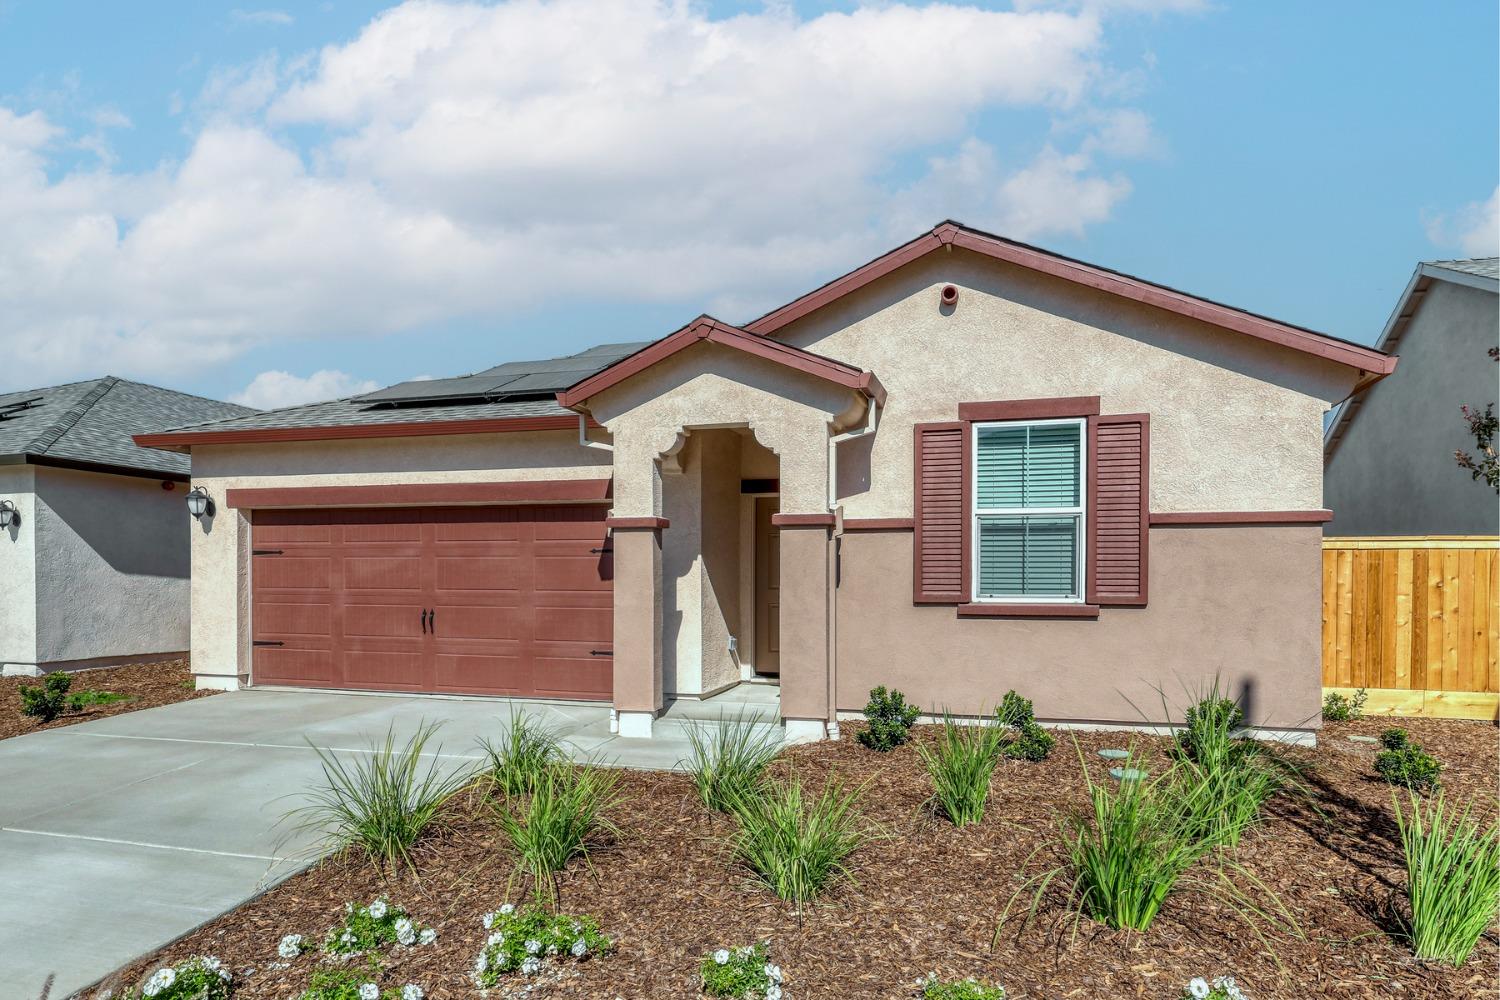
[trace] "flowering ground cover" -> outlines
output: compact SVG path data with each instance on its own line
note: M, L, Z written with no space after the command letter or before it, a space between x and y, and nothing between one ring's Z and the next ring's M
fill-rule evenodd
M1418 962L1393 934L1405 877L1390 788L1374 772L1375 744L1350 740L1349 735L1377 736L1390 721L1368 719L1328 725L1316 750L1288 752L1302 765L1307 797L1279 796L1240 841L1228 876L1249 899L1284 912L1282 920L1249 927L1243 908L1214 893L1186 891L1169 896L1148 932L1112 931L1069 910L1060 888L1042 893L1032 920L1028 893L1002 924L999 918L1027 881L1059 862L1048 843L1059 813L1086 804L1079 754L1096 781L1110 782L1101 749L1132 745L1128 734L1077 734L1059 734L1055 751L1043 761L1001 760L983 819L958 829L934 810L918 749L935 741L940 727L916 727L910 744L879 754L852 740L789 749L771 765L771 775L819 786L830 773L864 790L858 808L881 832L850 859L852 877L797 911L750 878L732 856L733 817L704 807L688 774L631 771L621 776L613 839L561 874L559 907L569 918L555 956L527 976L518 970L498 977L489 997L664 998L702 996L704 956L745 943L766 943L783 998L915 998L925 977L1003 985L1007 998L1136 997L1176 1000L1229 976L1249 1000L1417 997L1440 999L1494 996L1500 945L1492 928L1463 968ZM358 968L358 959L331 959L317 947L282 948L289 933L316 947L349 916L345 904L387 899L436 936L426 945L383 944L378 954L387 985L416 984L430 1000L481 995L473 977L478 956L505 943L488 944L504 902L526 908L525 887L489 807L466 794L445 806L442 827L416 844L414 870L380 871L354 856L335 856L102 983L117 996L163 966L211 953L233 971L235 1000L298 998L319 970ZM1500 754L1491 724L1406 719L1411 736L1443 761L1446 793L1492 815ZM561 947L576 945L587 917L600 937L579 960ZM539 930L526 930L518 959L549 953ZM1165 741L1135 738L1137 763Z
M84 699L95 703L83 705L78 711L70 711L47 723L21 713L21 685L36 686L42 682L41 678L17 677L0 677L0 739L178 702L212 695L219 692L194 690L188 659L179 659L81 671L73 674L72 692L107 692L125 697L119 700Z

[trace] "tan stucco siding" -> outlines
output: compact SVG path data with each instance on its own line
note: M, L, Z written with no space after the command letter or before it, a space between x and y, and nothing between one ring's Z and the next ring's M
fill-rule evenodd
M35 491L33 467L27 465L0 466L0 499L10 499L20 513L19 521L0 533L0 671L12 668L30 671L37 661L36 602Z
M992 711L1009 688L1033 699L1038 718L1128 724L1163 721L1163 693L1172 719L1217 677L1229 696L1242 698L1252 724L1282 729L1311 729L1320 726L1320 531L1316 525L1280 527L1171 527L1151 530L1150 604L1142 609L1108 608L1096 620L959 618L951 606L913 606L911 532L859 532L841 538L837 615L837 698L840 711L859 710L877 683L897 687L925 710L975 714Z
M839 456L840 500L851 517L911 517L913 423L956 419L958 402L1099 395L1104 412L1148 412L1151 417L1151 505L1159 511L1304 510L1322 505L1321 415L1354 385L1355 372L1277 346L959 250L932 256L876 282L776 333L778 339L876 372L890 395L878 437L844 445ZM940 308L939 291L948 282L961 289L955 308Z

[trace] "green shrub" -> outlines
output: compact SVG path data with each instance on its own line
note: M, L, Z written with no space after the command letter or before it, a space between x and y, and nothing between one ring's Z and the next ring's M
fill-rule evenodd
M1441 763L1418 744L1411 741L1404 729L1390 728L1382 733L1381 742L1384 749L1377 753L1375 760L1375 770L1388 783L1419 791L1438 788Z
M620 802L618 772L566 764L549 766L537 780L532 794L524 800L514 799L496 807L496 819L517 855L517 867L532 878L536 898L555 910L558 902L557 876L574 857L587 857L590 842L605 834L617 834L617 827L603 815Z
M369 1000L373 997L383 1000L423 1000L424 992L418 985L408 983L399 991L381 988L378 983L384 972L378 963L372 959L366 970L359 972L347 968L339 969L321 968L312 973L309 988L299 995L299 1000Z
M997 721L1003 727L1022 728L1028 723L1034 721L1033 702L1020 696L1015 690L1009 690L1003 697L1000 705L996 711Z
M908 741L911 729L920 713L918 707L907 704L903 694L896 690L889 691L882 685L871 690L870 699L864 711L868 723L866 728L857 734L859 742L870 749L886 752Z
M712 997L745 1000L782 1000L782 972L779 967L769 962L767 946L761 943L753 946L740 946L733 949L721 948L703 957L699 967L703 994Z
M862 821L856 809L861 790L847 788L835 777L830 777L816 797L805 796L801 782L793 777L784 782L768 781L758 792L735 801L733 811L740 826L732 842L736 855L782 899L795 903L800 913L802 906L835 881L850 876L846 863L850 856L871 839L873 833Z
M44 723L51 722L69 709L67 693L71 685L71 677L66 673L60 671L47 674L40 685L36 686L21 684L19 690L22 704L21 711L23 715L40 719Z
M165 966L158 969L136 990L125 993L126 1000L149 998L153 1000L227 1000L232 990L232 974L215 956L192 957L173 966Z
M357 907L352 903L346 903L344 919L326 933L322 948L326 953L338 955L355 955L373 951L392 944L407 946L431 944L436 938L436 932L419 924L402 907L391 904L383 896L366 906Z
M941 980L934 972L918 982L922 1000L1004 1000L1007 994L1003 987L998 984L992 986L983 984L973 977L962 980Z
M503 738L498 744L482 738L478 742L487 760L487 773L496 790L507 796L530 794L546 769L567 760L558 738L550 729L520 709L513 709Z
M458 769L443 775L441 758L435 754L424 764L422 754L439 725L423 723L405 743L397 747L392 726L381 745L366 753L352 755L347 762L337 754L310 744L322 763L323 783L309 792L310 804L293 811L288 817L296 820L295 831L317 833L330 845L351 846L363 851L378 864L412 863L411 847L436 818L439 809L449 798L473 780L473 769Z
M547 912L539 908L517 910L512 904L505 904L495 911L485 915L482 922L488 936L474 964L474 978L483 989L497 986L504 975L516 972L529 976L538 972L546 961L582 960L608 952L613 946L612 941L602 934L596 922L589 917Z
M733 719L721 717L717 723L690 723L687 729L691 756L685 761L701 800L710 809L728 812L734 802L753 795L767 768L781 750L781 742L773 728L757 722L754 716L746 716L743 712Z
M1324 698L1322 710L1322 720L1337 722L1356 720L1362 717L1368 694L1366 688L1360 688L1350 697L1337 692L1329 692Z
M1397 751L1408 748L1411 744L1407 731L1398 727L1391 727L1383 730L1379 738L1381 746L1388 750Z
M1045 759L1055 746L1055 737L1035 722L1032 701L1021 697L1014 689L1006 692L996 713L997 724L1010 732L1008 737L1000 746L1000 752L1009 758L1036 762Z
M1500 827L1493 823L1486 829L1471 818L1471 806L1460 813L1449 811L1441 794L1426 802L1412 794L1408 814L1395 802L1396 819L1400 830L1407 871L1407 897L1411 911L1406 928L1417 958L1446 961L1460 967L1470 956L1481 936L1493 925L1500 906Z
M918 752L934 785L933 803L958 827L982 820L996 763L1001 727L986 724L960 725L945 711L942 732L933 748L918 746Z

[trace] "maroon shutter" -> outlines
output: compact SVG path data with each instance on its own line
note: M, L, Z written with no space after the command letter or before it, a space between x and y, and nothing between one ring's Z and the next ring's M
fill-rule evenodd
M1149 416L1145 414L1100 415L1090 418L1089 513L1091 522L1087 588L1090 604L1145 606L1147 599L1149 516Z
M965 478L967 426L963 421L915 425L914 518L914 603L958 604L968 602L966 529L967 523Z

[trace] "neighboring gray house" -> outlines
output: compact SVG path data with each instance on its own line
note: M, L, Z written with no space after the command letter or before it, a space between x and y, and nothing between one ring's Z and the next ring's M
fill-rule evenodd
M1339 536L1500 535L1500 501L1494 489L1457 465L1453 452L1477 450L1459 408L1464 405L1481 409L1497 400L1497 364L1487 355L1500 337L1500 271L1496 258L1428 262L1418 265L1375 347L1402 359L1395 372L1336 410L1325 434L1324 503L1335 515L1325 533Z
M256 412L247 408L110 377L47 388L0 394L0 638L0 673L31 675L53 670L136 662L180 654L188 650L190 519L184 500L190 465L188 457L135 446L131 434L168 423L228 417Z

